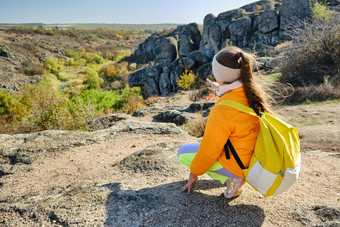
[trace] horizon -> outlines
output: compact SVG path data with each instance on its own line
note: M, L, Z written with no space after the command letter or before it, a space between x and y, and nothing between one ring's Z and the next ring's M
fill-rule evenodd
M102 0L100 4L91 0L73 0L75 1L59 0L58 2L50 0L33 0L23 2L19 0L13 0L9 1L0 1L0 7L3 11L0 15L0 24L183 24L194 23L203 24L203 20L206 15L211 13L216 16L221 13L235 9L257 1L251 0L240 0L236 2L231 0L224 1L214 0L208 2L205 0L189 0L185 1L175 0L171 2L151 0L140 1L134 0L124 1L106 0Z

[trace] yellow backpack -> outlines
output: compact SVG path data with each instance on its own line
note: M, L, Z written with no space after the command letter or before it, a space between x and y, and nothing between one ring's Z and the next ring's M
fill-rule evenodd
M227 142L225 146L226 156L230 158L229 149L246 176L246 181L254 188L261 193L264 197L275 196L287 190L298 178L301 165L300 142L297 130L292 126L263 111L254 111L254 109L232 100L223 100L217 104L231 107L251 115L259 117L260 123L260 128L255 147L254 153L252 157L248 168L244 167L230 141Z

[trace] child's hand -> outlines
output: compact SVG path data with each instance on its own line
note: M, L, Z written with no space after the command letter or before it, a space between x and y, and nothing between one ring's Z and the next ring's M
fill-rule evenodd
M210 86L209 89L213 91L215 91L219 88L219 84L217 82L213 82L207 78L207 81Z
M187 184L183 187L182 186L182 191L183 191L187 190L188 192L189 195L192 188L192 184L194 184L194 187L197 187L198 183L198 177L195 175L191 173L190 172L189 177Z

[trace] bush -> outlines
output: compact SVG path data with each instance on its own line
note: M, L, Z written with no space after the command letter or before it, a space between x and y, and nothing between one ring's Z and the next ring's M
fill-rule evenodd
M41 130L50 129L73 130L87 130L87 122L96 115L92 107L86 105L80 100L74 99L70 101L67 95L56 91L53 87L51 83L44 81L36 85L25 86L23 89L23 95L22 99L24 104L28 107L30 114L29 120L35 124L35 128Z
M181 126L180 127L186 132L190 135L196 137L201 137L204 135L205 127L207 120L207 118L203 118L203 117L201 114L199 117L194 120L187 123Z
M280 82L289 83L295 87L313 85L318 85L324 83L326 77L328 79L329 83L337 87L340 83L340 17L335 17L326 23L321 21L307 22L303 23L303 28L295 28L292 37L295 43L287 52L284 59L282 61L281 69L282 75L280 78Z
M196 78L195 74L192 73L192 71L185 70L185 72L181 75L179 81L178 79L178 84L181 89L186 90L190 89L195 83L195 76Z
M87 85L86 89L97 89L101 87L99 86L103 83L103 79L99 77L97 71L91 68L87 68L85 72L85 79L83 83L83 84Z
M49 71L55 75L59 75L57 74L62 71L64 63L65 62L61 59L54 58L54 59L49 57L45 60L44 65L44 67L49 70Z
M320 20L324 22L326 22L330 20L333 16L335 13L335 12L327 8L328 3L326 1L322 3L316 2L314 3L312 7L312 18L315 20Z
M119 93L115 91L102 91L91 89L93 90L85 90L80 96L80 97L86 105L90 105L94 107L98 112L103 112L122 111L126 113L132 113L141 108L145 107L142 96L141 97L141 92L140 88L130 88L127 84L126 87Z

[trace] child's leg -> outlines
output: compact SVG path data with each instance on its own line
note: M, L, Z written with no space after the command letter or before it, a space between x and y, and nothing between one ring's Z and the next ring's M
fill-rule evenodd
M200 145L200 143L195 143L193 144L186 144L182 146L178 149L177 156L178 161L182 164L190 168L191 163L195 156L197 152Z
M191 163L195 156L199 148L200 144L201 143L197 143L193 144L187 144L180 147L177 154L178 161L182 164L190 168ZM218 180L223 184L226 182L228 178L240 178L231 173L226 169L217 161L210 168L206 173L210 175L213 179Z

